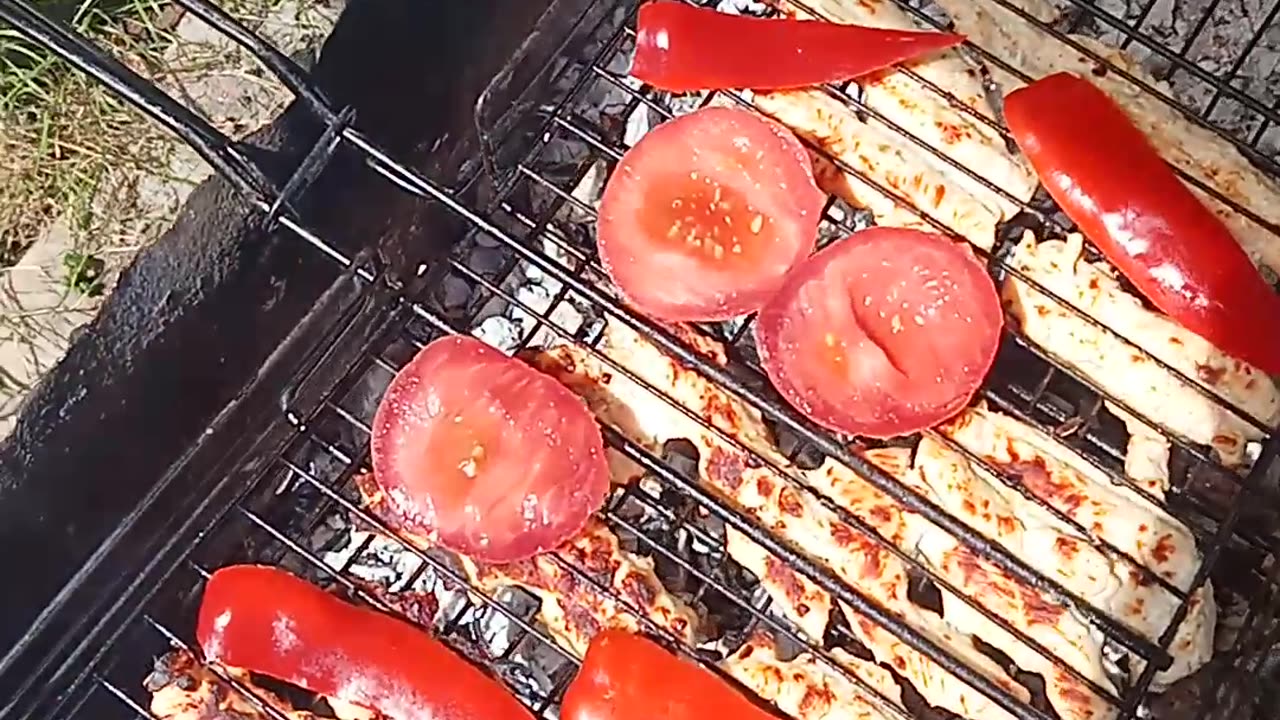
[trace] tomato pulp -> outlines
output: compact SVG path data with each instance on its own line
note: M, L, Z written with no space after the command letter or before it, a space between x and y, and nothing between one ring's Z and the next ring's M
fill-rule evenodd
M651 131L624 155L608 182L601 201L598 225L598 243L602 264L626 300L642 312L666 321L723 320L755 311L779 288L786 273L813 250L825 196L815 185L810 158L799 141L782 125L747 110L709 107L666 122Z
M940 235L912 230L878 227L863 230L815 254L794 271L778 294L759 313L755 333L764 369L782 396L806 417L831 430L870 437L890 437L918 431L954 415L970 401L995 359L1003 324L1003 313L994 283L970 250Z
M374 478L389 502L415 531L452 550L486 562L513 562L555 547L582 528L588 516L603 504L610 482L600 429L580 399L553 379L469 336L446 336L426 345L394 378L375 413L371 441Z
M399 619L348 603L284 571L267 566L237 565L215 570L206 585L198 617L197 640L207 660L273 677L313 692L365 708L391 719L437 718L441 720L531 720L531 714L499 684L425 632Z

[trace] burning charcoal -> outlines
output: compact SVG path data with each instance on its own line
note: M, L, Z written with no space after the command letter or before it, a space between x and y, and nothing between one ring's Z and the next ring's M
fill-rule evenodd
M663 105L667 107L673 115L677 116L687 114L703 106L706 97L706 93L698 92L679 95L663 94Z
M341 553L344 549L352 548L350 526L340 515L333 514L326 517L313 531L309 545L313 552L319 552L322 556Z
M463 279L454 275L447 275L441 283L438 293L441 303L446 310L455 310L464 307L472 296L472 289L469 283Z
M489 657L504 657L509 651L515 634L522 631L514 626L509 617L498 611L491 608L477 611L472 622L468 623L468 632L482 647ZM521 603L523 593L503 588L495 595L495 599L503 605L509 607L515 605L516 615L530 616L534 610L526 608L529 603ZM530 601L535 608L537 603Z
M356 578L388 588L394 588L400 582L414 574L422 563L420 559L396 540L377 534L352 529L349 534L350 540L343 550L323 554L322 558L325 564L337 570L344 569Z

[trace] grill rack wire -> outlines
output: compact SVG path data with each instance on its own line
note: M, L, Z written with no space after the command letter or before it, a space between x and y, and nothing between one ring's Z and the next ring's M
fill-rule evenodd
M627 95L623 119L640 107L669 118L669 99L628 83L617 67L633 37L634 2L615 12L606 0L594 0L577 27L591 40L577 57L562 53L535 72L564 91L554 105L522 97L524 114L486 106L487 92L476 107L488 193L444 187L391 158L353 126L350 111L333 108L296 65L207 0L176 1L254 54L326 123L329 129L289 181L277 189L233 144L197 116L82 39L47 21L22 0L0 2L0 18L111 88L189 143L273 222L371 286L398 284L376 267L310 231L289 207L342 144L362 154L370 166L410 193L434 200L456 213L471 227L447 258L423 267L422 291L394 293L395 318L317 407L305 414L286 410L280 419L294 427L294 437L273 462L237 491L237 500L187 547L174 547L174 563L128 618L59 670L68 685L50 718L111 706L149 717L137 688L144 669L134 648L184 643L202 578L230 558L285 563L315 578L336 582L374 604L383 604L348 578L349 566L375 539L369 534L337 569L325 564L313 542L315 530L336 512L385 537L396 535L357 504L351 480L367 464L368 382L385 382L413 351L441 333L470 331L495 297L533 320L520 345L544 331L593 346L603 315L638 330L666 352L740 396L793 438L791 459L821 453L840 459L904 506L936 523L998 566L1070 606L1147 664L1143 677L1119 696L1097 689L1127 717L1135 717L1185 610L1186 595L1138 564L1138 569L1185 600L1168 631L1154 644L1088 606L1008 552L866 463L831 435L815 431L761 387L748 342L750 323L701 328L726 344L736 363L728 369L711 365L670 333L631 312L601 288L599 264L564 216L593 210L573 192L599 159L615 162L623 150L617 117L589 118L580 106L597 84ZM606 426L606 442L643 467L665 488L658 496L636 485L616 490L601 515L614 530L635 539L639 552L676 565L691 577L691 602L736 606L750 627L761 625L831 662L827 647L804 638L752 598L694 515L700 509L751 538L837 598L876 621L1021 719L1052 717L1042 708L1024 704L837 579L830 571L768 534L664 458L655 456ZM1115 422L1097 415L1104 399L1126 407L1010 330L983 394L994 407L1064 439L1120 482L1136 488L1121 472L1124 446L1116 441ZM1268 434L1253 472L1241 479L1186 439L1171 437L1186 466L1182 493L1170 493L1174 513L1188 519L1206 559L1190 591L1205 583L1220 556L1232 548L1270 552L1269 528L1250 528L1242 510L1280 449L1275 435ZM1174 68L1215 85L1205 116L1225 98L1241 103L1263 119L1249 142L1234 138L1183 107L1180 111L1232 141L1260 166L1280 174L1280 166L1254 148L1268 127L1280 123L1278 114L1185 58L1195 35L1178 54L1137 30L1156 2L1147 2L1134 26L1082 0L1070 0L1081 10L1076 19L1092 17L1168 60ZM471 616L501 614L519 629L507 652L529 643L559 648L536 624L536 608L475 590L437 629L466 650ZM1247 675L1255 675L1277 633L1269 628L1280 600L1269 577L1246 618L1233 658ZM421 564L396 586L409 587L429 570L445 587L466 587L466 580L440 552L422 552L402 542ZM533 306L510 288L509 277L532 267L560 286L544 310ZM1198 471L1232 479L1240 488L1225 507L1186 486ZM909 558L862 521L809 490L848 524L904 559L939 588L948 583ZM560 649L564 662L546 692L521 696L539 713L551 713L576 661ZM588 149L567 172L550 172L546 157L553 140L567 138ZM849 232L854 212L833 199L824 210L824 240ZM597 315L577 329L562 327L553 310L572 300ZM465 313L448 309L435 291L450 282L468 287ZM481 245L496 247L503 259L496 271L476 270L468 254ZM655 538L626 510L637 506L668 519L668 529ZM1045 203L1023 205L1029 223L1056 224ZM881 116L879 120L943 162L973 175ZM865 115L878 116L845 87L827 90ZM1237 71L1280 9L1278 3L1240 56ZM594 591L613 595L599 580L558 558ZM1041 30L1071 44L1062 32L999 0ZM710 556L690 556L686 539L700 536L712 549ZM1021 75L997 56L971 46L984 62ZM1044 649L976 604L977 609L1043 654ZM1008 273L998 248L987 260L998 279ZM257 537L230 553L227 537ZM893 190L862 179L918 214ZM1119 74L1125 73L1079 45L1075 48ZM904 10L933 25L929 15L903 2ZM951 97L951 106L988 122ZM259 707L267 717L284 717L265 703ZM940 232L955 233L922 213ZM943 437L933 436L982 463ZM946 92L913 75L934 92ZM487 658L498 668L506 657Z

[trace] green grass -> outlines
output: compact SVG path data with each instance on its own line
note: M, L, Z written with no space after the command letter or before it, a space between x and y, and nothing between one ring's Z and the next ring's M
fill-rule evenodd
M21 39L13 30L0 25L0 207L0 337L0 435L28 386L55 361L70 328L84 321L135 253L157 238L174 221L178 187L191 188L194 157L175 139L93 80ZM282 90L243 53L194 42L174 48L177 13L163 0L34 0L45 14L67 23L142 76L174 90L174 98L184 102L183 90L196 80L216 76L242 79L276 93L263 102L287 102ZM223 7L253 27L285 0L219 0ZM276 20L303 33L322 33L327 26L308 14L307 19L280 17ZM34 285L37 301L18 305L15 289ZM39 259L26 254L38 239L57 237L61 244L42 244ZM223 127L233 135L253 128ZM221 119L235 126L236 117Z
M114 186L129 171L155 161L160 138L150 124L96 83L22 39L9 27L0 31L0 153L5 159L0 179L0 268L12 265L56 218L65 218L84 254L92 255L97 249L90 246L113 210ZM40 4L46 15L61 18L135 68L153 64L168 44L168 31L155 22L164 17L163 6L155 0L97 2L86 0L78 3L57 2Z

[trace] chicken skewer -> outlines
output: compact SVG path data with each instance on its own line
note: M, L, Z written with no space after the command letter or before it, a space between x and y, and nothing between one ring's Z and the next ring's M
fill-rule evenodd
M798 720L885 720L890 717L879 707L866 699L864 690L828 668L805 652L790 660L782 660L772 639L762 633L755 633L736 651L720 664L728 674L788 715ZM830 651L845 667L861 667L860 676L886 697L900 704L900 691L889 672L838 649Z
M963 639L967 636L980 638L1010 655L1023 669L1045 676L1048 699L1063 718L1100 719L1115 715L1105 699L1090 691L1089 686L1053 661L1054 656L1098 687L1113 691L1102 664L1101 637L1075 616L1044 598L1040 593L1020 585L998 569L975 556L944 531L905 511L842 465L830 460L807 474L811 484L859 517L868 520L880 534L902 549L919 553L919 559L950 583L1045 648L1050 657L1014 636L960 599L944 592L946 625L955 629L945 635L950 649L967 662L980 666L988 660ZM921 613L909 603L905 589L907 577L903 563L843 523L832 521L832 533L839 546L819 550L842 578L861 590L868 576L880 576L892 582L893 590L872 596L889 598L900 612ZM895 448L869 452L867 458L904 482L919 488L922 484L912 473L909 450ZM795 608L796 587L825 596L802 579L775 574L765 584L780 605ZM846 615L855 619L855 633L864 641L897 647L898 640L860 620L848 607L841 606ZM920 688L926 697L955 692L926 668L910 675L921 683L939 683L937 688ZM759 551L738 558L749 564ZM731 535L730 553L735 552Z
M142 685L151 695L149 706L150 713L158 720L269 720L270 716L259 710L258 706L197 660L192 653L184 649L175 649L160 657ZM320 720L320 716L306 711L296 710L286 701L267 690L254 684L248 672L236 669L227 669L228 676L251 690L256 698L291 720Z
M994 122L995 114L987 98L979 70L954 49L937 53L905 64L906 69L888 68L859 80L861 102L879 117L868 118L867 124L905 140L915 163L932 167L948 180L947 185L959 189L991 212L997 221L1010 219L1032 195L1039 181L1025 159L1011 152ZM895 0L776 0L775 4L784 16L907 31L924 30ZM891 123L923 143L928 149L902 135L885 123ZM959 168L979 169L986 184ZM945 88L951 97L944 96L932 88ZM952 160L958 168L940 159L938 155Z

